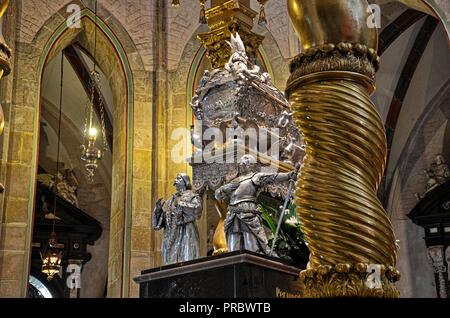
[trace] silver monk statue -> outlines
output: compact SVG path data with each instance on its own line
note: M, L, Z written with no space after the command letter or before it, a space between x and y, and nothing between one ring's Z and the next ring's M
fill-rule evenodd
M162 245L162 256L164 265L193 260L200 256L200 244L199 235L196 222L201 216L202 212L202 204L200 196L192 190L190 179L188 175L181 173L175 178L174 185L178 191L165 201L159 199L153 212L152 219L153 228L156 230L164 229Z
M297 172L283 173L272 173L252 172L254 164L256 164L255 158L250 155L244 155L239 161L239 176L215 191L215 196L217 200L224 200L228 205L228 210L224 226L227 242L228 251L230 252L243 249L263 254L270 255L270 250L262 221L261 213L257 206L257 197L260 189L272 183L284 182L291 179L296 181L297 177Z

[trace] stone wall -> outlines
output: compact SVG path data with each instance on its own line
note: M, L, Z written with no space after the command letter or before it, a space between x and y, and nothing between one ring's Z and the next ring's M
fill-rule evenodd
M51 38L66 21L66 1L51 2L38 11L39 1L23 1L16 12L19 16L17 45L14 50L16 61L13 75L15 79L12 100L12 114L9 122L11 135L8 141L9 150L6 164L7 168L4 184L9 184L3 207L7 217L2 222L2 235L0 251L2 256L1 283L2 296L25 296L28 274L29 255L33 210L35 163L37 151L37 127L39 112L39 87L41 62L54 56L63 48L75 40L82 44L87 51L93 52L93 22L84 18L81 30L67 29L47 53L44 49L49 42L56 40ZM120 64L119 54L104 34L99 32L97 62L108 78L114 97L114 138L112 202L111 217L111 235L109 239L109 283L108 294L112 297L128 296L132 277L141 270L151 266L150 228L147 221L133 211L150 210L150 201L131 201L133 194L130 180L150 183L148 172L152 167L142 168L145 173L140 172L138 167L144 167L148 160L140 156L143 151L151 152L151 145L146 137L152 119L148 85L150 73L146 70L139 52L145 52L151 39L142 40L135 35L140 48L136 46L130 36L142 27L141 21L152 19L137 19L135 23L129 22L127 26L135 29L128 33L106 7L100 6L100 16L112 30L110 37L115 35L118 39L116 45L124 48L125 58L130 65L129 77L130 85L126 83L124 66ZM128 111L129 106L134 107L136 118L130 118ZM7 216L11 213L19 213L23 211L20 220ZM135 193L143 192L140 184L133 184ZM133 169L127 145L135 158ZM113 12L120 10L113 1L110 5ZM138 269L129 270L136 267L136 262L141 262ZM140 121L146 111L145 123ZM142 7L148 5L148 1L142 1ZM141 244L147 236L147 244ZM122 18L129 17L122 12ZM16 204L22 201L22 208ZM132 242L140 242L138 247ZM132 169L126 170L129 163ZM152 66L148 62L147 69ZM135 129L131 129L135 121Z
M390 186L389 200L387 211L391 218L400 247L398 261L398 267L402 274L402 278L398 284L403 297L436 297L432 267L428 262L423 229L416 225L406 216L414 207L417 203L415 193L423 193L427 180L424 172L438 153L443 153L446 160L450 160L449 143L448 137L450 62L448 55L447 36L441 24L436 30L431 39L412 79L400 113L386 175ZM389 59L389 54L383 57Z
M23 297L23 282L25 269L24 264L28 249L24 238L28 222L28 205L29 199L26 194L28 190L27 175L30 166L31 156L30 150L33 142L33 131L28 125L20 125L24 120L24 116L29 113L28 109L15 107L16 93L14 89L15 81L16 66L13 64L12 73L1 81L1 100L5 118L5 129L0 141L1 145L0 151L1 167L0 175L2 184L7 185L5 193L0 198L0 297ZM3 33L14 53L17 49L16 43L17 33L15 26L19 20L18 11L18 4L14 1L4 16ZM17 183L13 187L9 181L17 177Z
M199 5L197 0L182 1L180 8L170 8L170 1L126 0L99 0L99 16L111 34L99 33L98 63L108 78L114 97L114 143L110 221L109 230L108 297L138 297L138 285L131 279L142 270L161 265L160 245L162 236L151 231L151 213L155 200L173 193L172 180L178 172L190 171L187 164L172 162L172 149L179 141L171 138L175 128L188 128L192 121L187 107L189 93L192 87L188 87L187 82L193 59L200 47L195 37L198 32L206 31L206 26L198 24ZM75 40L83 44L86 50L93 52L93 21L84 18L81 29L68 29L60 39L52 38L68 16L67 5L74 3L83 7L82 1L54 0L19 0L12 2L4 27L5 36L14 51L15 60L12 74L1 82L1 97L7 122L0 149L0 181L7 186L6 193L0 197L0 296L25 296L28 275L30 242L33 219L33 207L35 164L38 143L37 136L39 109L39 66L42 61L55 55L68 44ZM289 73L288 62L298 51L299 44L288 18L286 1L268 1L267 8L268 27L255 26L255 32L264 35L263 50L270 61L274 84L284 90ZM400 202L399 195L406 189L401 187L392 194L394 211ZM48 53L43 50L52 41L56 42ZM205 218L200 222L202 231L207 231ZM258 12L257 1L252 1L252 8ZM92 9L94 0L84 0ZM125 62L129 64L129 71L125 70Z
M428 262L423 229L415 224L406 216L414 207L417 203L415 194L424 192L426 184L428 180L424 172L428 169L436 154L442 153L449 161L448 138L449 122L450 114L448 107L450 100L450 80L448 80L427 106L427 111L422 113L415 124L414 128L405 145L401 155L401 161L396 167L392 183L387 210L391 218L400 247L399 254L398 268L402 273L402 278L398 285L403 297L436 297L436 292L432 267Z

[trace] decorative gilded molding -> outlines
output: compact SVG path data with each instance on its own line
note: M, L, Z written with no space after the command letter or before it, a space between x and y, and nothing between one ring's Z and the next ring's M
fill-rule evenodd
M383 298L399 298L399 293L394 284L400 277L399 272L392 267L386 267L383 265L372 265L364 263L358 263L354 265L348 264L338 264L334 266L319 266L318 268L305 270L300 273L300 280L305 292L303 296L307 298L340 297L360 297Z
M380 59L376 51L362 44L356 44L341 42L335 45L331 43L318 47L309 48L305 52L298 55L291 61L290 66L291 73L290 82L300 77L310 74L325 71L349 71L362 74L372 79L375 79L375 73L378 69L380 64Z
M256 53L264 38L265 37L252 32L254 18L258 14L250 8L246 6L242 0L229 0L213 7L206 11L205 15L208 22L208 25L211 31L198 34L198 38L205 48L207 52L206 54L210 61L213 68L222 69L229 59L231 55L231 49L228 42L232 34L239 33L246 47L246 52L252 63L256 57Z
M3 16L7 9L10 1L8 0L4 0L0 2L0 79L10 74L11 70L12 49L7 45L3 35L2 30ZM5 120L3 110L0 104L0 136L3 132L5 124ZM0 194L4 192L5 188L1 182L0 185Z
M3 73L0 77L1 78L6 76L10 74L11 70L11 65L12 51L8 45L4 42L0 42L0 72L4 72ZM4 41L3 37L4 36L0 35L0 41Z
M5 40L1 31L2 29L0 25L0 70L1 74L0 75L0 79L3 77L8 75L11 71L11 62L12 52L9 46L7 45ZM7 9L10 1L8 0L2 0L4 1L0 1L0 23L4 22L3 21L3 16Z
M207 33L202 33L198 34L198 38L206 49L206 55L210 61L211 65L213 69L222 69L231 56L231 48L227 42L230 38L232 34L239 33L245 45L247 54L251 62L255 60L257 51L262 42L264 37L240 27L238 23L233 23L232 25L223 27Z

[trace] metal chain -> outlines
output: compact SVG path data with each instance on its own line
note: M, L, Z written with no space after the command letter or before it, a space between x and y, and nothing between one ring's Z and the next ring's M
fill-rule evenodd
M105 113L103 100L104 99L100 98L100 106L99 104L100 112L100 116L102 133L103 145L103 150L104 152L108 151L109 148L108 143L106 136L105 117ZM99 91L101 91L100 89L100 85L99 87Z
M100 75L96 72L97 60L97 30L98 8L98 1L96 0L95 3L95 32L94 37L95 35L94 43L94 71L96 78L95 78L98 90L101 95ZM100 95L99 98L100 121L100 123L102 132L103 146L103 150L105 153L108 149L108 143L106 137L104 106L103 100ZM92 99L92 103L94 101L93 97ZM93 88L95 87L93 84ZM93 109L93 104L92 107Z
M86 104L84 111L84 122L83 139L82 148L86 148L86 141L88 129L88 116L90 101L90 97L88 96Z
M56 212L57 198L58 186L59 168L60 150L61 138L61 129L62 115L63 93L64 68L64 55L65 54L61 53L61 64L60 69L61 73L60 88L59 109L58 132L58 138L56 162L56 167L54 185L55 189L54 190L54 199L53 214L52 233L56 232L55 231Z
M97 57L97 20L98 2L99 1L95 0L95 6L94 11L95 9L94 32L94 72L96 71Z
M90 95L89 110L89 129L93 127L94 107L95 87L97 79L96 78L96 74L94 69L94 72L91 73L91 84L90 91L91 97ZM94 66L95 68L95 63Z

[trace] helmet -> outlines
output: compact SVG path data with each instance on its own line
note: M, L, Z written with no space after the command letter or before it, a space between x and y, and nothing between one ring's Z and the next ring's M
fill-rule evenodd
M192 185L191 184L190 178L187 174L183 173L179 173L177 176L177 177L181 177L183 180L185 185L188 190L192 189Z

